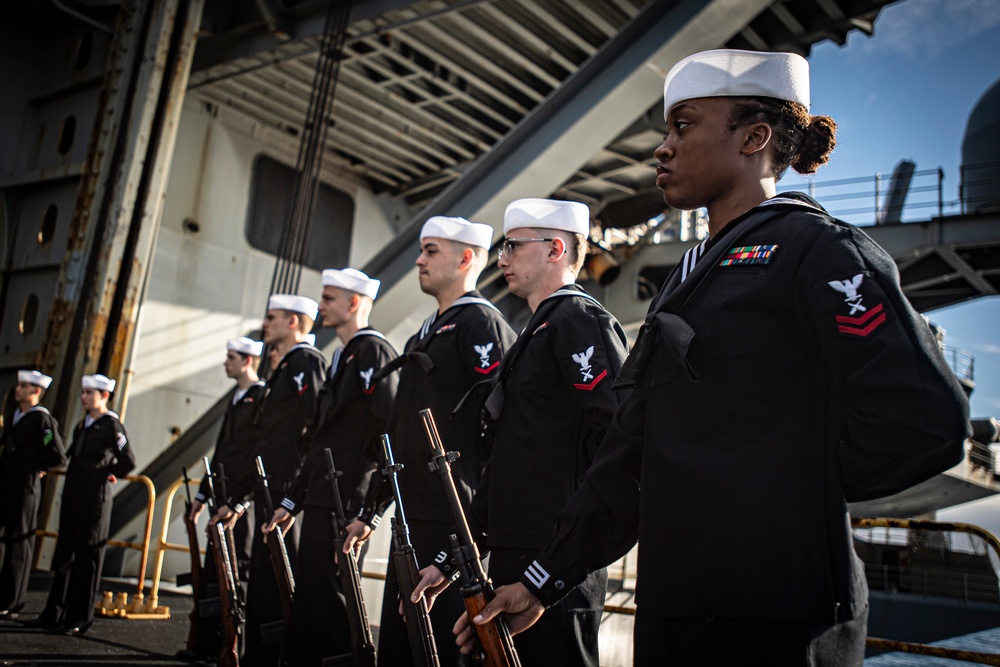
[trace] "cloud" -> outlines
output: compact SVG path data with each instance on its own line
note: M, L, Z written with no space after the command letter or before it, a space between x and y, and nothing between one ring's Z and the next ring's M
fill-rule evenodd
M995 0L907 0L883 9L875 23L875 38L862 41L858 45L865 56L871 56L876 52L900 54L920 61L926 61L934 58L950 47L1000 24L1000 4Z

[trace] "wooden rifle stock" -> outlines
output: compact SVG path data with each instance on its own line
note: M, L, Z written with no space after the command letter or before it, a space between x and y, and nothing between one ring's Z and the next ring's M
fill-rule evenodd
M428 467L439 474L453 513L458 533L451 536L451 550L463 580L462 593L470 621L495 595L492 583L488 578L482 565L478 548L472 536L451 472L451 463L459 458L459 453L445 450L430 409L420 411L426 434L434 455ZM502 613L484 625L472 624L480 647L475 656L476 662L487 667L521 667L521 663Z
M235 571L227 544L227 530L221 522L217 522L211 526L210 543L213 552L218 580L223 634L218 664L222 667L239 667L238 648L239 627L241 622L240 604L236 591L238 583L234 575Z
M391 519L392 531L392 557L398 583L414 665L418 666L438 667L440 663L426 599L422 597L416 605L410 599L420 578L419 568L409 534L409 527L406 521L397 476L403 465L395 463L388 435L382 435L382 442L386 465L381 472L391 488L396 504L396 517Z
M227 527L220 521L212 525L209 539L213 553L218 582L222 625L222 638L218 664L222 667L239 667L239 636L243 618L243 604L236 558L235 543L231 528ZM218 477L221 497L227 498L225 473L223 463L218 463ZM213 474L206 456L204 460L212 494L213 506L218 504L211 481Z
M292 622L292 609L295 585L294 578L287 553L284 537L284 532L280 526L276 526L274 530L268 537L267 544L276 582L282 602L283 613L286 629L290 630ZM261 457L257 455L256 463L267 513L266 521L270 521L274 513L273 503L271 498L266 474Z
M198 630L200 618L199 608L202 594L202 565L196 525L191 519L192 501L190 491L189 480L186 468L182 468L185 488L187 496L183 521L187 535L191 565L191 570L189 576L193 591L193 608L189 615L190 625L186 645L187 651L195 651L198 644L199 636Z
M346 554L342 550L345 540L347 522L339 490L338 476L343 473L336 471L331 450L327 447L324 451L327 470L326 478L331 482L335 506L333 514L334 530L334 545L341 585L341 591L344 595L354 657L354 667L376 667L376 651L363 597L360 572L354 550Z

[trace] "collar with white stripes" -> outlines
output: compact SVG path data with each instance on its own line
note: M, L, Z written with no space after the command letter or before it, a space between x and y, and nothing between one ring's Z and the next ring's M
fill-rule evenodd
M681 283L688 277L704 254L707 246L711 240L706 238L702 242L685 252L682 260L681 277ZM785 204L797 205L815 210L823 210L806 201L795 198L777 196L763 201L754 208Z
M499 312L495 305L483 297L464 295L454 301L444 312L447 312L453 308L469 305L481 305L492 309ZM433 324L439 316L445 314L435 310L429 317L425 319L421 327L419 338L422 339L428 334Z
M114 412L109 410L95 419L88 414L86 415L84 421L84 427L89 428L93 423L102 418L109 415L120 421L119 416Z
M232 404L235 405L245 396L249 389L255 386L266 386L266 382L259 380L253 383L242 389L238 388L237 389L232 400Z
M15 409L15 412L13 416L13 424L17 424L19 420L28 414L32 412L39 411L48 414L48 411L45 407L38 405L33 406L26 411L22 413L19 407Z
M550 299L558 297L573 296L585 298L599 305L601 305L599 301L594 297L581 289L575 289L571 287L564 287L557 290L541 301L543 303Z
M371 336L386 340L386 337L380 332L371 328L363 328L355 332L350 338L345 345L341 345L334 351L332 360L329 369L328 374L331 378L335 374L339 366L339 362L343 352L347 345L356 338L363 336Z

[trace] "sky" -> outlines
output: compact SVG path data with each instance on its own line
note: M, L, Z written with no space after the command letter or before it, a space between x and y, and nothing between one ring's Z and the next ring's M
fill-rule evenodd
M830 115L838 124L838 144L831 161L810 179L787 175L780 185L806 190L811 179L822 204L824 193L872 193L870 198L847 198L824 203L831 212L856 224L870 224L875 213L868 211L850 215L837 213L872 207L875 186L867 183L832 187L828 182L882 174L887 177L902 158L915 161L917 171L944 169L945 213L956 213L960 179L961 147L968 117L980 97L1000 76L1000 0L901 0L881 10L872 37L854 31L843 48L828 41L815 46L810 57L813 114ZM947 329L946 343L974 353L976 388L971 397L972 417L1000 416L1000 295L926 313L931 321ZM951 508L939 513L939 519L979 524L1000 535L1000 497ZM904 216L904 220L926 220L936 214L936 208L917 208ZM937 202L936 193L912 195L908 203ZM935 175L914 177L913 186L935 185Z

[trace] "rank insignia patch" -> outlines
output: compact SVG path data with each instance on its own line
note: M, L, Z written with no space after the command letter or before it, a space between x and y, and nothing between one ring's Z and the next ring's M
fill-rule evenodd
M373 367L366 370L359 371L359 374L364 383L363 393L371 395L373 392L375 387L371 385L371 381L374 371Z
M491 364L489 355L493 348L493 342L489 342L484 345L474 345L474 350L479 356L479 360L480 366L473 369L480 374L489 375L499 364L499 360Z
M585 391L592 391L607 375L607 370L605 370L595 377L593 373L593 369L590 360L594 352L594 346L590 346L587 350L572 355L573 361L580 365L580 371L582 376L581 383L573 384L574 388Z
M863 315L857 317L847 316L836 316L836 321L838 324L838 332L863 338L867 337L886 322L887 317L882 304L879 304L867 310Z
M742 265L765 265L769 264L778 246L773 244L771 245L762 245L735 247L729 249L724 257L720 262L719 266L722 267Z
M454 323L450 323L452 324L447 324L436 330L435 334L439 334L450 331L454 330L458 325Z
M844 301L849 305L850 311L849 315L853 316L857 312L864 312L868 309L862 305L862 296L858 290L863 280L863 274L858 274L847 280L834 280L827 283L833 289L845 295Z

